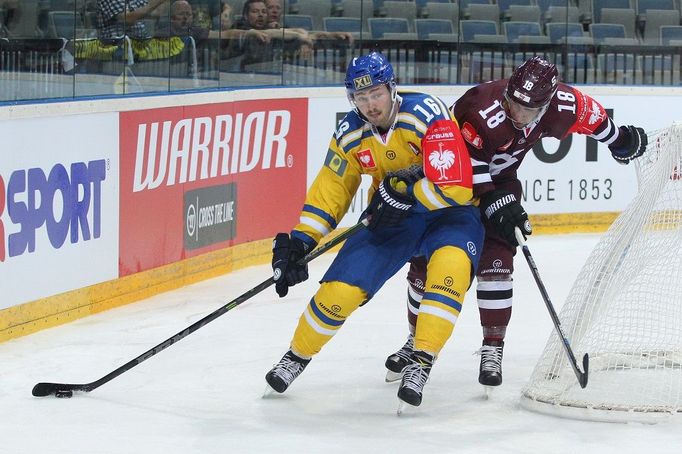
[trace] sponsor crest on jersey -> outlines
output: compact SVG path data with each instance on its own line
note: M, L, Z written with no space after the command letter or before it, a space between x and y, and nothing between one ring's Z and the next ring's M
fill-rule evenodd
M600 105L593 100L591 100L590 116L588 120L588 125L593 125L599 122L603 119L604 113Z
M482 139L473 126L469 122L465 122L462 127L461 130L463 138L470 144L478 149L482 149L483 144Z
M348 162L340 157L337 153L330 149L329 149L326 157L324 165L338 175L343 176L345 172Z
M357 152L357 157L362 167L368 169L372 169L376 168L376 164L370 149L365 149Z
M458 155L452 150L447 145L453 145L452 141L451 143L438 142L438 149L434 149L430 151L424 163L426 176L436 184L448 184L458 182L462 179L461 163Z
M370 75L362 75L364 76L357 77L353 79L354 87L355 85L355 90L361 90L368 87L372 85L372 80Z

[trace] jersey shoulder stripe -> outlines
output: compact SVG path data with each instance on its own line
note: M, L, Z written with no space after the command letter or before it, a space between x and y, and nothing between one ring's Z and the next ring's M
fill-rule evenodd
M358 144L362 137L364 128L366 130L366 122L360 118L355 111L350 111L341 121L334 134L337 148L347 154L352 148Z

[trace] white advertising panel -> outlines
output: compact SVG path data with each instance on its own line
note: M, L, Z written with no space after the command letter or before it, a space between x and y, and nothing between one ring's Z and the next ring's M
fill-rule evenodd
M8 120L0 122L0 135L3 139L3 150L0 157L0 309L95 284L118 277L118 196L119 176L118 153L118 113Z
M519 176L524 188L524 205L530 214L548 214L622 211L637 192L634 165L620 165L612 158L607 146L585 136L575 134L562 141L550 138L542 140L525 159L519 170ZM580 89L600 102L618 125L638 125L649 131L667 128L675 119L682 119L682 105L662 96L624 94L620 95L600 94L600 87L580 87ZM323 162L329 140L339 119L350 107L342 88L338 97L316 98L310 100L309 107L310 111L308 185L312 182ZM366 191L369 186L369 180L364 180L359 193L362 200L355 200L349 212L339 225L346 226L354 224L366 205ZM409 87L437 95L449 106L465 91L467 87L453 87L450 94L443 95L444 87Z

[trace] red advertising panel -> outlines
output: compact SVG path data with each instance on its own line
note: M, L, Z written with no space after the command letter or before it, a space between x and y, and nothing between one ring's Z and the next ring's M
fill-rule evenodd
M119 275L124 276L232 245L272 237L279 231L291 229L297 222L306 191L307 131L307 99L262 100L125 112L120 113L120 218Z

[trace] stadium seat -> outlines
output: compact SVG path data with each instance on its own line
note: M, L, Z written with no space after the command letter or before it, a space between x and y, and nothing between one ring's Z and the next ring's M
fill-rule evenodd
M608 37L617 38L625 38L625 26L621 24L611 24L599 23L597 24L590 24L589 28L590 30L590 34L594 40L595 44L600 44L604 39Z
M540 23L541 19L541 11L538 5L521 5L511 4L508 9L505 18L509 21L514 21L535 22Z
M383 5L383 10L388 18L403 18L408 20L408 25L411 33L414 29L414 21L417 16L417 10L415 4L411 2L403 1L386 0Z
M416 19L415 22L416 31L420 39L431 39L430 34L454 34L454 27L452 21L445 19Z
M663 26L675 26L680 25L679 17L677 11L665 10L649 9L646 13L646 19L643 23L643 39L645 44L656 45L660 43L660 28Z
M675 26L660 26L660 45L671 45L670 41L674 40L677 41L682 40L682 26L677 25Z
M460 23L460 32L463 42L470 42L474 41L474 35L498 35L499 31L497 22L491 21L466 20L462 20Z
M313 30L313 20L310 15L292 14L285 14L283 17L283 23L285 28L299 28L310 31Z
M323 19L324 29L325 31L334 32L341 32L360 33L362 28L362 23L360 18L348 17L326 17Z
M602 8L601 13L601 23L622 24L625 28L625 38L636 38L636 17L635 10L631 8Z
M503 29L508 43L514 43L518 41L519 36L523 35L526 36L541 36L542 34L539 23L535 22L508 21L510 22L503 22Z
M603 22L601 18L601 10L604 8L615 8L628 9L632 7L629 0L593 0L592 10L592 23L598 23Z
M369 18L368 23L370 35L372 39L381 39L385 33L409 33L409 27L407 19L401 18Z
M323 30L323 18L331 15L332 7L331 0L298 0L295 4L296 14L301 15L307 15L311 17L312 21L313 30Z
M566 37L583 37L584 35L582 23L557 23L553 22L546 24L546 30L551 42L554 43L559 43L564 42Z

